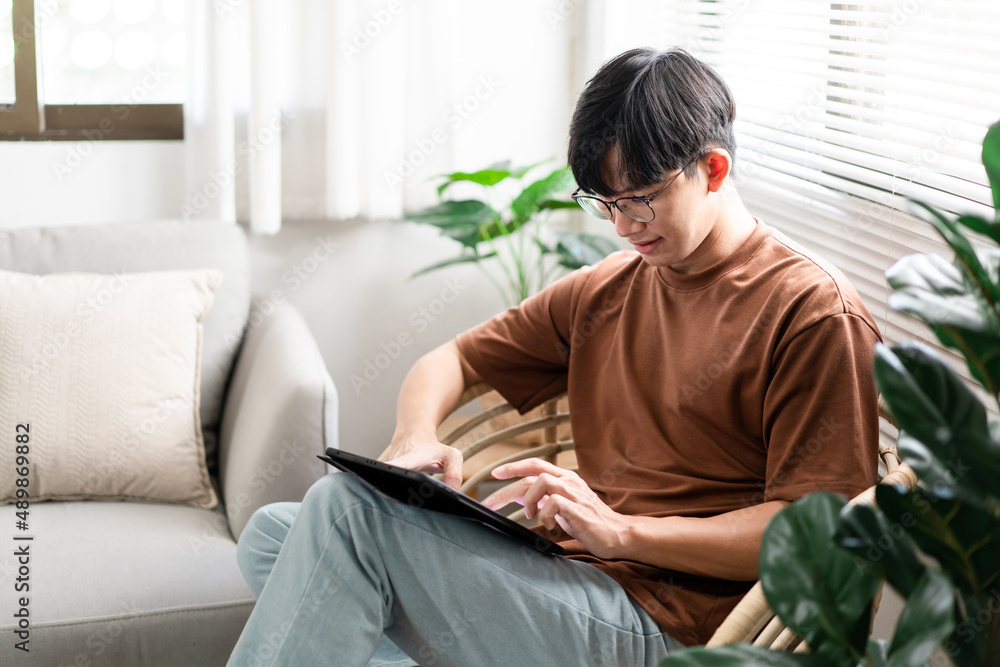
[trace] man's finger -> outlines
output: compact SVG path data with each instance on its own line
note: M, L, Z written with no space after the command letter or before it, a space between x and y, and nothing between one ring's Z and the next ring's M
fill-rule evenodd
M533 477L527 477L516 481L498 490L485 499L482 504L488 508L496 510L505 506L513 502L520 502L525 492L536 479Z
M536 458L527 459L506 464L495 469L492 474L497 479L508 479L514 477L546 473L559 477L571 472L542 459Z

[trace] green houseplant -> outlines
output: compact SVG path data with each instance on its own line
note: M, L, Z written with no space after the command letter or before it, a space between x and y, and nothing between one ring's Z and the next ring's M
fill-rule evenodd
M957 666L1000 665L1000 423L972 389L938 355L919 343L879 346L874 367L878 386L900 427L899 452L921 481L912 492L882 485L876 492L877 506L847 506L844 499L823 492L805 497L776 515L766 530L761 553L760 580L769 603L782 621L806 640L811 654L778 653L743 645L683 651L662 661L664 667L761 664L778 665L925 665L940 646ZM910 255L899 260L885 275L894 290L889 305L926 323L945 346L959 350L987 400L1000 405L1000 144L1000 123L989 129L983 144L983 161L992 188L994 219L966 215L952 218L929 205L915 201L918 210L955 251L954 263L932 254ZM884 580L907 600L892 641L867 639L872 601ZM986 249L976 249L964 230L979 232L991 242Z
M514 169L506 161L474 172L456 172L439 176L443 180L437 189L440 203L407 215L404 220L438 227L440 233L460 244L459 255L418 270L412 277L460 263L475 263L490 279L508 306L517 304L546 285L561 272L578 268L598 261L618 248L610 239L596 235L552 231L546 224L548 215L556 209L579 208L572 200L563 196L574 185L569 167L556 168L538 178L528 179L529 174L535 174L540 164ZM454 184L463 182L481 186L483 197L479 199L444 199L445 194ZM515 190L515 196L504 198L501 190Z

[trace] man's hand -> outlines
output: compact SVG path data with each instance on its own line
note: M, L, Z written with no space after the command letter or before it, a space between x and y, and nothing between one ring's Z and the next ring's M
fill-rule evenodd
M443 479L444 483L456 489L460 488L462 480L462 468L463 458L461 453L458 449L443 444L433 438L415 438L411 439L394 440L389 449L386 462L403 468L424 472L429 474L444 473Z
M536 457L504 465L494 471L493 476L498 479L522 478L501 489L482 502L489 509L498 509L512 502L523 504L527 518L536 517L549 530L560 528L570 536L580 541L589 552L600 558L615 558L622 548L621 540L628 517L615 512L602 501L576 473L559 467Z

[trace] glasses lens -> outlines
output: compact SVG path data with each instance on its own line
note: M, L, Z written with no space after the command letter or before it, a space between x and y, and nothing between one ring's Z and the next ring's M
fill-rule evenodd
M597 199L585 196L579 196L575 198L578 204L586 211L590 214L601 219L607 220L611 218L610 212L604 203Z
M649 222L653 220L654 214L648 202L643 199L620 199L617 203L619 209L626 215L634 220L641 222Z

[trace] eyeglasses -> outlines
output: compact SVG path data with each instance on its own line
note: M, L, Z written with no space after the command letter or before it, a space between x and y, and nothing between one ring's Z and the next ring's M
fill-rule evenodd
M668 187L692 164L707 153L702 153L681 167L680 171L655 193L645 197L624 197L611 201L606 201L597 197L581 194L579 188L571 196L585 211L598 218L605 220L612 220L612 207L618 209L621 213L636 221L645 223L650 222L654 219L655 215L650 203Z

